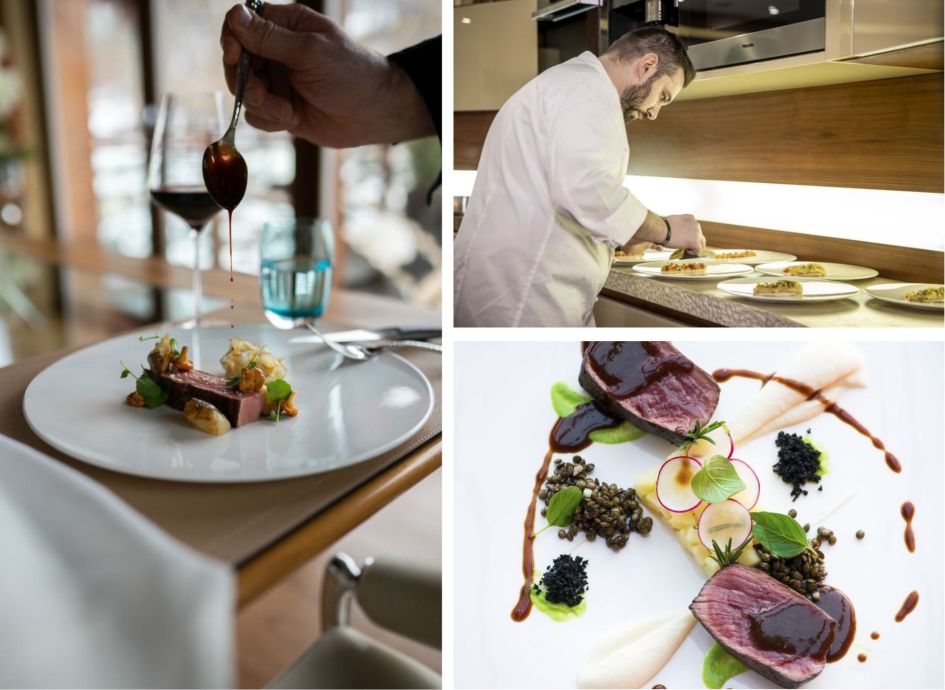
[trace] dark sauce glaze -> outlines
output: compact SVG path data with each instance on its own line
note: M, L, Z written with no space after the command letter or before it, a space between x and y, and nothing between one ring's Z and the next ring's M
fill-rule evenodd
M854 639L856 631L856 620L855 611L849 599L840 591L830 586L823 586L819 588L820 598L815 604L837 622L835 633L826 657L828 663L834 662L844 657L848 651Z
M574 413L566 417L559 418L552 430L550 440L551 449L556 452L578 452L591 444L590 433L594 430L613 427L618 425L622 422L603 412L593 401L578 406Z
M546 477L551 462L553 451L549 450L536 476L531 499L524 524L523 554L522 569L524 580L519 599L511 614L512 619L517 622L525 620L528 616L532 607L530 593L533 582L534 570L534 526L538 495Z
M912 522L915 512L915 507L912 502L906 501L901 506L900 512L906 524L904 535L904 540L907 548L910 553L914 553L916 548L915 537L912 526Z
M832 414L840 420L871 440L874 447L884 452L886 463L890 470L897 473L901 472L902 467L897 458L886 449L882 441L871 434L869 430L845 410L824 396L821 391L813 388L801 382L771 374L766 375L761 373L742 369L718 369L713 374L713 378L720 383L727 381L734 377L739 377L755 379L766 385L769 381L774 381L792 389L805 396L807 400L819 400L824 406L824 410Z
M687 358L673 348L661 347L659 343L631 341L617 341L615 342L593 342L587 347L584 354L587 364L606 386L609 394L617 398L628 398L652 382L663 378L671 372L690 373L695 365Z
M915 609L919 599L919 595L917 591L912 591L907 597L895 617L897 623L901 622Z
M831 620L813 615L806 602L795 600L787 600L767 610L749 613L749 633L755 647L760 650L792 655L809 655L815 658L825 658L831 646L833 627Z

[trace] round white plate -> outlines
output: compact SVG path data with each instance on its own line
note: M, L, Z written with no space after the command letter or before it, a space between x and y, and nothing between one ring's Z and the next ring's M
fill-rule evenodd
M135 388L131 378L120 379L121 360L138 374L152 344L137 341L139 333L117 337L68 355L36 375L25 393L23 407L28 426L43 440L73 458L111 470L158 479L194 482L244 482L283 479L334 470L375 457L406 441L421 428L433 410L434 396L430 382L414 365L388 352L365 362L340 362L340 357L318 345L290 343L299 332L277 330L263 326L208 328L199 330L200 369L222 375L218 359L227 351L229 338L239 336L258 345L267 344L273 353L286 358L287 379L297 391L298 416L275 423L265 418L215 438L189 426L182 413L165 406L155 410L125 405L125 396ZM193 346L194 331L173 330L179 344Z
M453 500L454 681L456 688L574 688L584 658L606 630L659 615L684 613L706 579L703 571L660 519L646 538L633 532L625 549L614 553L600 540L560 540L551 528L535 539L535 572L541 572L561 553L588 559L589 587L586 614L572 621L555 622L536 609L520 624L509 619L522 583L523 523L535 476L547 449L548 435L555 418L549 397L552 384L561 380L579 390L580 346L577 342L460 342L455 345L454 487ZM837 545L825 547L828 582L848 595L857 610L857 634L850 651L804 688L943 688L943 601L943 467L939 435L915 431L941 428L943 360L942 342L858 343L866 361L867 387L846 391L838 402L880 438L903 463L902 474L892 474L870 441L827 413L787 430L811 437L830 453L830 467L822 488L791 503L790 488L771 471L777 459L775 432L738 446L735 454L759 473L762 505L774 512L797 508L800 521L826 525L838 535ZM723 367L769 372L778 368L802 346L798 343L737 341L675 343L679 350L708 372ZM666 458L673 446L649 434L633 442L614 445L595 443L578 454L596 466L592 477L626 488ZM702 688L702 662L713 638L697 623L667 665L643 687ZM735 379L722 385L716 419L730 419L758 392L758 381ZM907 499L915 503L916 552L906 552L899 506ZM771 688L776 686L751 671L725 682L725 688ZM896 611L912 589L921 594L917 609L901 623L893 622ZM853 536L860 528L866 532L862 542ZM514 380L515 396L505 393Z
M793 261L797 256L787 253L754 249L755 255L751 256L734 259L712 259L728 263L739 263L753 265L779 261ZM745 251L745 249L730 249L714 248L707 251L713 251L722 253L729 252L736 252Z
M656 261L634 265L633 270L642 274L655 277L684 280L709 280L748 274L753 271L752 267L741 263L721 262L715 262L703 259L685 260L685 262L701 262L706 263L706 271L704 275L686 275L661 273L661 266L672 262L664 261Z
M774 302L786 302L791 303L825 301L848 298L859 293L859 289L852 285L815 278L793 278L789 279L801 283L804 291L803 296L787 295L755 295L753 291L755 284L772 281L768 277L751 277L741 278L721 282L716 286L719 290L736 296L759 301Z
M926 310L941 311L945 308L945 303L929 303L911 302L905 299L905 294L914 290L941 286L936 284L894 283L892 284L876 285L865 288L865 292L871 297L888 302Z
M620 257L615 254L614 259L614 265L632 265L645 262L668 260L674 250L647 250L641 255L636 255L624 257Z
M786 267L793 265L799 265L809 263L818 263L824 267L827 275L822 278L829 280L861 280L876 277L879 273L874 269L860 266L836 263L824 262L796 261L778 261L757 266L756 270L763 274L792 279L796 278L783 272Z

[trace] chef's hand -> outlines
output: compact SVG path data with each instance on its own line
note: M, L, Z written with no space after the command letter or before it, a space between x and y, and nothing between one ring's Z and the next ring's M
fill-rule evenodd
M664 217L671 227L671 240L664 245L675 248L683 248L698 256L704 249L707 244L700 225L693 215L686 214L682 215L671 215Z
M340 148L375 143L393 143L435 134L434 124L422 98L405 72L386 58L357 44L333 21L301 4L283 5L264 3L261 17L238 4L227 13L221 35L225 76L231 93L235 92L237 66L242 49L254 55L243 102L248 123L266 131L285 131L319 145Z

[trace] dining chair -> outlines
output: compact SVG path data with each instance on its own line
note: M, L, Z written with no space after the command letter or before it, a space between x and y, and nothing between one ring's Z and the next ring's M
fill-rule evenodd
M268 688L441 688L442 678L429 668L399 651L371 638L350 626L350 607L355 599L370 620L381 627L435 648L440 648L442 630L441 571L396 558L367 559L361 568L348 554L339 553L328 564L321 597L322 635L297 659L268 684Z

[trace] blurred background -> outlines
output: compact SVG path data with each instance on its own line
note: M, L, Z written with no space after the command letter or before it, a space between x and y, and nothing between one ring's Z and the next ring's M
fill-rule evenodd
M220 26L233 0L4 0L0 5L0 365L49 349L91 342L113 332L160 320L189 318L193 308L187 269L193 264L194 248L187 224L151 205L146 178L152 130L161 93L226 90L221 63ZM259 273L259 234L265 221L298 215L331 218L338 244L334 281L337 287L391 296L412 305L440 308L440 191L427 204L427 193L440 171L440 146L435 137L391 146L369 146L342 151L320 149L282 133L267 134L242 123L236 141L249 166L249 189L233 218L234 268L242 273ZM428 0L311 0L305 4L336 19L353 38L385 55L441 32L441 6ZM218 214L208 231L201 233L201 265L206 270L228 267L225 214ZM212 275L205 286L204 311L227 305L226 293L215 289ZM233 99L226 93L227 118Z

